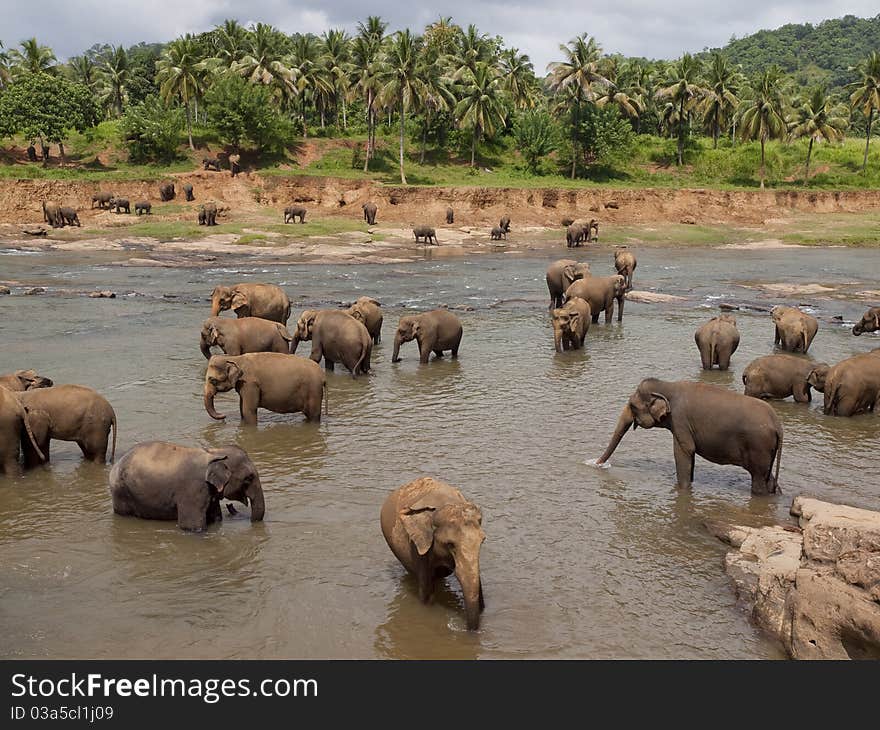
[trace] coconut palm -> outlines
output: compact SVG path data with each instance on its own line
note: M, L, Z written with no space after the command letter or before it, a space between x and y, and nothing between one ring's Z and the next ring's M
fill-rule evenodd
M713 148L717 148L718 140L722 127L726 126L733 116L739 103L738 94L742 79L741 75L735 67L731 66L724 55L716 51L712 56L705 78L706 87L704 95L699 105L706 126L711 129L713 140Z
M320 96L329 92L331 87L320 66L321 56L320 44L318 38L312 34L295 34L292 40L292 51L290 60L296 91L300 98L304 138L307 137L307 104L310 99L314 101Z
M774 65L764 71L755 81L753 98L747 101L741 117L740 137L744 140L759 140L761 148L760 187L763 191L765 184L765 146L767 139L780 139L787 133L782 72Z
M387 25L379 16L369 16L365 23L358 23L358 35L353 39L351 52L352 56L353 84L364 100L367 123L367 140L364 163L364 172L368 171L369 161L374 153L375 145L376 110L375 103L380 87L378 79L378 67Z
M517 48L512 48L501 51L498 66L503 90L508 94L515 108L522 110L535 107L537 98L534 68L527 54L521 54Z
M451 80L443 75L441 68L423 46L417 73L421 79L421 83L415 99L415 107L422 115L422 130L420 156L420 164L424 164L427 140L427 135L433 116L439 113L446 112L455 107L456 101Z
M677 149L677 163L680 167L683 163L683 155L684 143L691 111L704 95L706 88L700 85L700 76L702 69L701 62L690 54L685 53L679 60L669 65L664 85L656 93L657 99L661 101L670 101L677 109L678 142Z
M69 69L68 73L73 80L87 87L94 93L98 82L98 68L93 58L88 53L83 55L70 57L67 64Z
M495 48L487 35L479 32L475 24L470 24L467 29L459 34L457 47L454 52L454 56L451 60L454 67L453 79L459 80L467 69L474 73L479 63L490 64L494 62L494 54Z
M97 74L105 86L108 105L114 109L117 117L122 115L125 90L130 71L128 55L122 46L110 47L109 52L102 58L97 70Z
M231 65L231 69L252 83L265 85L270 88L277 99L282 103L289 101L296 95L297 91L293 70L285 61L285 54L287 50L288 40L284 34L270 25L258 22L251 30L247 37L244 53L240 60Z
M631 120L637 120L642 112L642 101L637 95L630 95L627 89L622 86L623 73L616 57L606 57L601 60L599 68L608 83L597 93L596 105L600 107L611 106L616 106L623 116Z
M20 49L13 49L8 52L9 61L14 76L32 74L47 73L51 74L55 73L57 60L53 51L47 46L40 46L35 37L20 42Z
M0 41L0 90L9 83L11 79L10 60L7 52L3 50L4 47L2 41Z
M473 70L467 67L461 80L460 90L462 97L455 108L455 115L459 122L473 129L470 166L474 168L476 146L482 135L492 136L498 126L504 126L504 112L502 80L495 68L484 62L478 62Z
M810 138L805 166L804 185L808 182L811 157L814 141L824 140L829 143L842 140L848 122L841 116L837 115L831 100L826 94L824 89L818 87L813 90L808 99L801 103L796 110L796 123L791 132L793 138Z
M583 102L596 100L596 89L606 86L608 82L599 71L598 66L602 53L601 49L593 38L584 33L566 44L561 44L559 48L566 60L548 63L550 74L549 84L552 91L570 103L566 105L573 111L572 139L572 160L571 179L575 178L578 153L578 131L580 120L580 107Z
M220 25L216 26L213 32L214 56L222 68L229 69L243 59L247 53L249 32L237 20L227 19Z
M323 64L324 72L331 84L337 127L339 123L340 106L342 114L342 127L344 131L347 127L346 106L346 97L349 92L350 52L350 38L343 30L331 29L322 36Z
M862 78L852 86L853 90L850 97L852 108L861 110L867 119L866 132L866 142L862 170L866 169L872 127L875 111L880 110L880 53L874 51L856 68Z
M198 48L195 38L189 33L169 43L161 57L157 62L157 83L159 84L160 94L167 103L175 99L180 100L184 107L186 116L188 140L190 149L195 149L192 138L192 120L190 103L196 99L201 91L204 67L198 54Z
M450 58L454 56L463 32L461 28L453 22L451 16L441 16L425 28L424 37L425 53L435 59L446 57Z

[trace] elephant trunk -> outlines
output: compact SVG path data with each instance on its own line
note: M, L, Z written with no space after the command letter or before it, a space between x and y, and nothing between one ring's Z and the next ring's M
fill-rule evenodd
M254 477L252 482L246 493L249 499L251 507L251 522L257 522L263 520L265 512L265 506L264 497L259 477Z
M216 394L216 388L209 383L206 383L204 391L204 406L206 411L210 417L216 420L225 420L225 415L218 413L214 407L214 398Z
M626 289L624 285L624 291L618 298L618 316L617 318L618 322L622 322L623 312L624 311L625 293Z
M392 362L399 362L399 351L402 339L398 332L395 336L393 349Z
M211 316L214 317L218 316L221 310L220 302L219 298L213 298L212 301Z
M206 359L210 360L211 356L210 345L203 334L200 341L200 348L201 352Z
M299 335L298 328L290 343L290 349L289 347L290 354L295 354L301 339Z
M559 353L563 352L562 343L562 332L560 327L554 325L554 338L555 350Z
M861 326L860 324L856 324L853 328L851 333L855 336L860 336L863 332L864 331Z
M477 559L474 565L456 565L455 572L461 586L465 607L465 612L468 630L479 630L481 610L479 560Z
M630 427L634 425L634 416L631 407L628 403L623 409L620 416L613 435L609 444L605 451L596 463L600 465L605 463L610 457L616 449L625 434Z

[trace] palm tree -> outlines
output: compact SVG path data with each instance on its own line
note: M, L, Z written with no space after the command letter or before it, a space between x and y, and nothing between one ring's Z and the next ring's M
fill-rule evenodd
M213 33L215 50L215 57L223 68L229 69L244 58L248 44L249 33L237 20L227 19L220 25L216 26Z
M493 56L494 48L487 35L480 33L475 24L470 24L466 31L462 31L459 37L458 47L455 52L454 64L455 70L453 77L457 81L461 76L467 68L472 72L476 71L477 64L482 63L490 64L494 60Z
M517 48L511 48L503 50L499 59L499 68L502 88L509 96L515 108L522 110L535 107L536 101L536 81L534 73L534 68L527 54L521 54Z
M0 50L0 90L11 81L11 77L8 53L2 50ZM0 41L0 49L4 47L2 41Z
M174 99L179 99L185 108L189 146L191 150L195 149L192 138L192 122L190 102L198 97L201 89L203 65L198 55L198 48L195 38L189 33L169 43L161 57L157 62L157 74L156 79L160 89L160 94L166 103Z
M322 36L324 72L332 86L337 127L339 122L340 101L342 113L342 127L344 131L347 127L345 99L349 91L350 49L350 39L344 30L331 29Z
M117 118L122 115L125 88L129 74L129 61L127 53L121 45L117 47L111 47L110 51L102 59L97 73L106 86L108 92L107 96L110 104L115 110Z
M642 112L642 103L640 98L635 95L631 96L626 89L621 86L617 79L623 78L623 73L618 70L618 62L616 57L604 57L600 64L600 69L608 83L596 97L596 106L603 107L610 105L617 106L623 116L631 120L635 120L639 118Z
M474 168L476 146L482 134L493 135L497 126L504 126L504 109L502 98L501 78L492 66L484 62L478 62L473 72L469 67L465 71L461 83L462 97L455 109L455 116L463 125L472 127L473 131L470 167Z
M788 130L784 113L785 108L782 85L783 80L781 71L774 65L767 69L759 76L754 85L754 98L748 101L741 119L740 137L744 140L759 139L761 147L760 187L762 191L765 186L765 144L768 139L782 138Z
M713 148L717 148L721 128L726 125L733 116L739 103L738 94L741 81L741 74L729 64L725 56L719 52L714 52L706 76L706 89L700 107L706 125L711 129L713 140Z
M352 56L355 87L364 98L368 132L363 171L367 173L369 162L375 151L376 108L375 103L380 87L377 75L381 51L384 41L387 24L377 16L369 16L365 23L358 23L358 33L352 44Z
M683 163L683 155L684 141L691 110L699 101L703 97L705 90L699 83L699 78L701 71L701 63L690 54L685 53L680 59L669 66L664 86L656 92L656 97L660 100L670 100L677 108L678 130L677 163L680 167Z
M850 97L850 102L853 108L859 108L867 118L866 135L866 143L863 161L862 170L866 170L874 112L880 109L880 53L874 51L856 68L861 76L860 80L853 85L854 89Z
M35 37L20 42L20 49L13 49L9 51L8 56L15 75L46 73L51 74L55 72L57 59L50 47L39 45Z
M836 115L831 101L823 89L817 87L812 92L809 98L797 108L797 122L791 133L792 138L800 138L809 137L809 144L805 167L804 186L808 183L810 161L814 142L823 139L827 142L834 142L843 139L848 120Z
M422 82L415 98L418 111L422 112L423 118L420 157L420 164L424 164L425 158L428 131L433 115L448 111L455 106L456 100L451 80L444 76L440 66L424 46L422 46L417 73Z
M296 95L297 90L292 69L285 61L284 57L288 40L285 35L270 25L258 22L248 35L244 55L230 68L251 83L265 85L271 89L280 102L286 102Z
M550 75L550 88L556 94L561 94L573 103L572 147L572 163L571 178L574 179L576 173L578 129L580 121L580 107L582 102L595 100L596 96L594 86L604 86L608 83L598 70L598 65L602 52L600 48L593 38L584 33L566 44L561 44L559 48L566 60L547 64Z
M380 97L389 106L394 105L398 106L400 121L399 146L399 161L401 184L407 184L404 169L404 141L406 114L408 109L422 91L422 83L418 74L418 68L421 43L421 38L415 36L408 29L395 33L379 70L378 76L382 87Z
M292 73L295 80L295 88L300 97L303 128L303 135L307 138L307 103L310 98L314 100L320 95L327 93L330 89L330 84L323 74L320 64L321 56L319 40L312 34L295 34L293 38L293 47L290 59Z

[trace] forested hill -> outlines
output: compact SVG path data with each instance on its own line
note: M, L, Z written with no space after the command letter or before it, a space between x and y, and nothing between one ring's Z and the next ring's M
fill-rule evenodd
M743 38L731 40L723 49L734 63L741 64L744 71L750 75L775 64L791 75L802 85L826 84L829 89L839 88L855 80L856 75L848 69L861 61L871 52L880 49L880 15L865 19L848 15L842 18L827 20L817 24L788 24L774 30L763 30Z

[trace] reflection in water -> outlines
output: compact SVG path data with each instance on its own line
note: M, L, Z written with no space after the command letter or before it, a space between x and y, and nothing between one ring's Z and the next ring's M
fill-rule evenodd
M779 304L737 284L792 280L787 252L643 250L635 286L690 297L671 306L627 303L624 324L592 325L583 350L556 354L549 322L544 272L553 255L442 259L386 266L221 265L210 271L103 266L119 253L84 261L81 253L4 257L4 275L31 285L142 293L102 302L74 296L6 296L0 326L0 373L31 366L56 380L93 386L111 401L119 418L119 455L138 442L157 439L206 448L236 443L249 452L263 479L266 522L252 525L246 508L200 535L183 534L173 524L113 516L107 485L108 467L84 464L76 444L53 443L52 464L17 478L0 477L0 550L4 563L0 616L4 656L256 658L337 657L777 657L779 653L740 612L720 563L726 548L703 528L711 520L757 524L787 518L791 497L801 492L870 508L880 508L880 490L865 468L876 461L878 417L825 418L819 393L811 405L772 402L785 427L780 496L751 497L747 472L697 460L693 489L677 491L670 433L659 428L628 433L605 470L584 463L604 450L625 400L644 377L709 382L742 392L741 371L753 358L773 352L773 325L766 311L737 312L742 340L729 372L701 372L693 332L720 300ZM353 379L343 369L327 374L329 411L320 424L306 424L301 414L260 413L256 429L240 426L236 393L217 396L227 421L211 422L201 403L205 369L197 337L214 281L283 281L301 310L306 302L334 303L369 293L385 303L384 341L374 348L370 376ZM487 539L480 554L487 604L479 633L468 633L454 578L425 607L380 534L379 509L388 492L421 475L434 475L459 487L482 508ZM419 363L415 342L402 348L403 362L389 363L398 317L443 304L474 307L458 313L465 327L460 358ZM798 277L865 289L864 272L877 270L880 252L801 250ZM823 324L809 354L829 364L872 347L878 340L824 324L835 314L851 322L863 313L863 302L811 300ZM611 251L593 248L578 253L597 274L611 274Z

